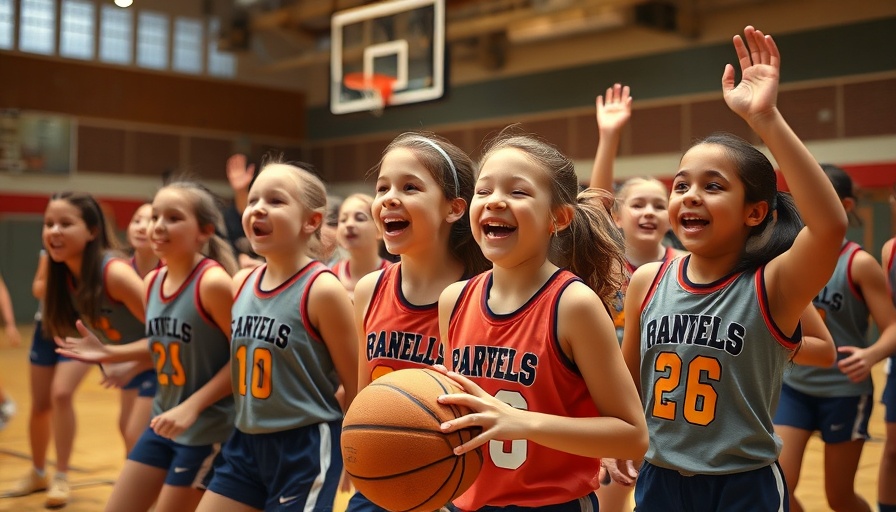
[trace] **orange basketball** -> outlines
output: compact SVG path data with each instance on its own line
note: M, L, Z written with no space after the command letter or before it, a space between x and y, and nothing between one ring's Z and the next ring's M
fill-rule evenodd
M467 408L439 404L436 399L441 395L464 391L452 381L436 371L423 369L406 369L390 373L377 379L358 394L345 415L341 439L344 466L356 489L376 505L394 512L437 510L464 492L478 476L483 459L479 449L457 456L453 452L454 448L468 441L478 433L479 429L467 429L445 434L439 429L442 422L470 413Z

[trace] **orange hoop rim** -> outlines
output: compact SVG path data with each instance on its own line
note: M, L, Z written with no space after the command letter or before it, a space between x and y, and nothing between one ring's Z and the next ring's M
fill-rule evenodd
M393 91L393 86L397 79L392 76L374 73L367 78L363 72L353 72L344 74L343 83L349 89L363 92L365 91L374 90L378 91L383 101L383 105L388 105Z

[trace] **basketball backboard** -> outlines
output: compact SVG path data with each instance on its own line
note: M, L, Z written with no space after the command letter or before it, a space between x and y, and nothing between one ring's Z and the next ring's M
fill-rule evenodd
M444 0L389 0L335 13L331 21L331 63L330 108L333 114L381 110L384 106L413 103L441 98L444 93L444 51L445 17Z

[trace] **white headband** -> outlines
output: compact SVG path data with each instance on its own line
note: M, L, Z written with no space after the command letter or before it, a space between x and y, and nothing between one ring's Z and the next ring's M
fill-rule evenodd
M460 197L459 182L456 169L449 155L438 145L433 141L424 137L415 137L410 140L417 140L428 144L438 151L446 160L450 168L455 188L455 195Z

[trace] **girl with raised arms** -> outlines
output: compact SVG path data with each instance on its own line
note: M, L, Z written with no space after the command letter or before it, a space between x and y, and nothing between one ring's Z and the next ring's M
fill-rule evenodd
M692 146L682 158L672 186L669 211L672 228L690 254L676 260L643 265L633 275L625 299L626 318L623 353L631 375L639 385L651 441L636 484L635 499L638 511L787 511L788 497L777 459L782 446L772 427L772 414L778 402L783 373L800 341L800 316L831 275L846 228L846 218L836 194L817 163L784 120L776 105L781 55L772 38L749 26L742 36L733 37L742 76L736 87L734 68L727 64L722 79L724 98L731 110L742 117L770 148L794 196L777 192L775 170L767 158L750 144L730 134L714 134Z

